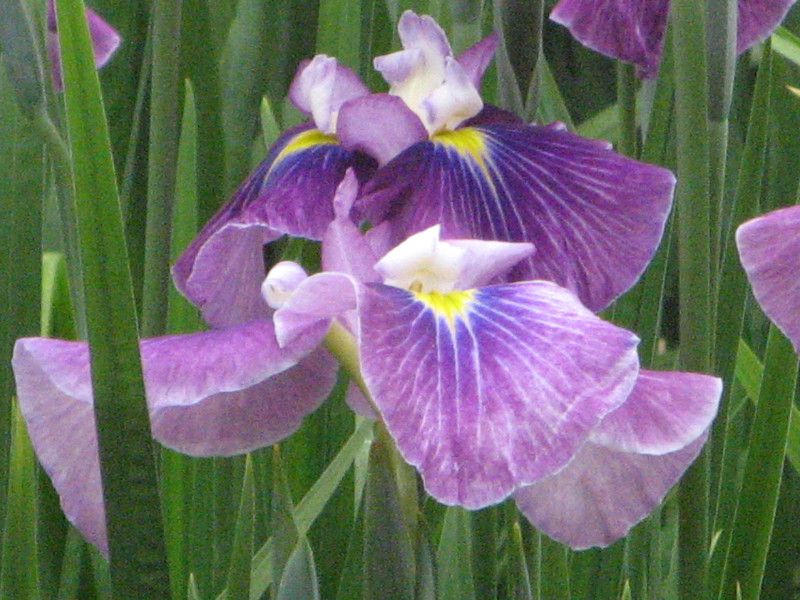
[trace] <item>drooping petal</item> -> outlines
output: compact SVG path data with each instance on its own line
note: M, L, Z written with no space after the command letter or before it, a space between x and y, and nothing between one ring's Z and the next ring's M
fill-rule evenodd
M373 169L372 159L344 150L335 139L305 125L285 133L265 160L243 184L228 203L208 223L179 258L173 269L173 278L178 289L202 311L204 319L213 327L222 327L265 316L266 307L260 295L260 287L266 273L263 258L263 245L285 233L319 240L333 218L333 199L335 191L347 168L354 165L360 175L366 177Z
M226 455L240 453L277 442L297 429L303 417L318 407L335 383L336 370L331 358L322 351L312 351L315 331L286 348L278 348L270 321L257 321L231 329L143 340L141 347L144 374L154 438L182 452L198 455ZM87 343L28 337L16 342L13 363L19 401L36 452L59 494L64 512L88 540L106 552L106 541Z
M324 55L317 55L310 61L306 60L301 63L289 90L289 98L299 110L312 117L318 129L327 134L334 134L336 131L338 111L343 104L349 100L369 94L369 90L352 70L338 63L337 59Z
M515 493L514 498L519 508L533 525L551 537L577 550L596 546L605 547L625 536L631 527L643 519L659 505L669 490L698 455L707 437L707 431L689 445L675 452L657 456L623 452L587 442L578 452L575 458L561 471Z
M110 25L91 9L85 9L94 53L95 65L98 69L105 65L120 46L122 40L120 34ZM48 49L52 70L55 89L59 91L63 91L63 80L61 62L60 44L57 33L57 21L55 11L55 0L49 0L47 17L48 31L47 39Z
M660 455L675 452L688 445L709 429L718 408L722 389L722 381L718 378L702 374L678 372L660 372L640 370L636 385L624 404L606 416L590 437L592 442L619 451L643 454Z
M494 56L500 39L496 33L492 33L466 50L456 58L472 82L476 89L480 89L485 72Z
M756 299L765 313L793 343L796 351L800 352L800 280L798 276L797 263L800 252L800 205L775 211L748 221L738 228L736 238L740 259L751 285Z
M339 114L337 130L338 136L343 146L348 149L361 151L376 159L382 166L407 148L420 141L427 139L428 133L418 116L408 108L401 98L387 94L374 94L350 101L343 105Z
M599 320L568 291L548 282L529 282L447 294L416 294L388 286L372 285L362 288L359 300L361 365L365 381L403 457L421 472L427 491L441 502L475 508L498 502L523 485L531 484L565 466L605 414L622 404L635 382L638 366L635 335Z
M675 180L668 170L635 161L613 152L606 143L584 139L557 126L541 127L512 124L496 111L490 113L491 125L466 127L436 135L431 140L413 145L383 168L367 183L356 208L373 223L390 220L395 242L439 222L444 238L465 238L534 243L536 255L521 263L509 273L509 280L549 279L574 291L589 308L599 311L634 284L651 258L659 242L671 204Z
M561 0L551 12L550 18L567 27L575 38L585 45L605 55L636 64L642 77L654 77L657 73L661 58L670 0ZM738 0L738 29L737 50L742 52L768 36L781 22L795 0Z

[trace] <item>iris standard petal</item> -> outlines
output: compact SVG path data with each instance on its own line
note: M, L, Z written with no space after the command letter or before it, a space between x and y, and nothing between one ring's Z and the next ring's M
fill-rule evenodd
M330 135L336 131L337 114L341 106L348 100L369 94L369 90L352 70L338 63L337 59L322 55L317 55L311 60L302 61L292 82L288 95L293 104L307 115L312 116L317 128Z
M334 317L341 317L350 332L356 331L355 315L348 319L346 313L356 308L356 282L349 276L341 273L323 272L311 276L300 284L293 294L273 316L278 343L282 346L294 343L298 336L307 335L314 330L318 336L318 343L321 343L329 324Z
M144 375L153 434L159 442L183 452L200 456L238 454L276 442L297 430L304 416L317 409L335 384L336 368L330 355L313 347L320 334L314 330L285 348L278 348L270 321L257 321L231 329L143 340L141 346ZM107 549L87 343L28 337L16 342L13 364L20 406L36 453L58 492L64 513L88 540L106 553Z
M480 89L485 72L494 56L499 42L499 37L496 33L492 33L466 50L456 58L472 82L476 89Z
M404 459L419 469L429 493L443 503L475 508L497 503L521 486L530 484L564 467L606 413L621 405L633 386L638 370L635 335L599 320L568 291L548 282L529 282L447 294L417 294L389 286L373 285L362 287L359 300L360 354L364 379Z
M438 222L442 224L444 238L465 238L534 243L536 254L510 271L509 280L549 279L574 291L586 306L599 311L634 284L647 265L660 241L671 204L675 178L668 170L629 159L610 150L608 144L579 137L558 126L541 127L507 124L507 117L490 112L487 126L470 126L437 135L406 150L374 175L365 187L356 209L374 224L388 219L392 224L395 243Z
M357 173L366 178L374 166L371 159L345 150L332 138L306 124L285 133L265 160L243 184L228 203L208 223L179 258L173 268L173 278L178 289L201 310L206 321L214 327L222 327L265 316L265 306L258 291L266 274L263 258L263 245L285 234L319 239L333 219L333 198L335 191L347 168L355 164Z
M640 370L635 387L624 404L606 416L597 428L592 432L590 440L594 443L625 452L656 455L666 454L677 451L691 443L709 428L718 408L722 389L722 382L719 378L701 374L678 372L660 372Z
M120 46L122 39L117 31L91 9L85 9L94 53L95 65L98 69L105 65ZM53 76L54 84L57 91L63 91L63 80L61 62L60 44L57 33L57 21L55 11L55 0L49 0L48 5L47 23L48 27L47 41Z
M343 105L338 118L338 136L343 146L348 149L361 151L373 157L382 165L388 162L402 151L416 143L427 139L428 133L418 116L410 109L400 97L387 94L374 94L353 100Z
M653 77L657 74L662 54L670 0L561 0L551 12L550 18L567 27L575 38L585 45L605 55L636 64L642 77ZM737 48L740 53L767 37L781 22L795 0L738 0L739 15Z
M605 547L625 536L631 527L643 519L659 505L667 493L698 455L707 437L706 431L691 444L675 452L657 456L623 452L587 442L563 470L515 493L514 498L519 508L534 526L554 539L578 550L596 546Z
M800 205L775 211L748 221L739 227L735 234L741 262L752 287L755 298L765 313L792 342L796 351L800 352L800 279L797 267L800 254Z

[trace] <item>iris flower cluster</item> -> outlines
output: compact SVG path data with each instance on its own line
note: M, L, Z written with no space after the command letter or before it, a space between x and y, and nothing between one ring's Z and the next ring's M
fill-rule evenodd
M483 102L478 90L498 41L493 35L456 57L443 31L431 18L408 11L399 19L401 50L374 60L390 87L388 93L372 94L353 72L324 54L300 65L290 89L290 99L309 119L278 139L265 160L182 254L172 269L175 286L200 310L210 330L141 340L141 353L153 436L163 445L194 456L227 456L250 451L286 439L326 398L337 380L336 344L357 347L363 384L347 394L356 412L384 423L402 457L417 469L428 494L442 503L476 509L512 498L535 527L574 548L609 545L655 508L701 450L720 401L721 380L707 375L640 369L636 336L595 315L636 283L659 244L676 182L670 171L617 155L607 143L580 138L559 124L538 127ZM20 405L36 452L59 494L65 514L89 541L106 551L107 545L87 343L28 337L17 342L13 362ZM281 262L266 271L263 246L286 234L321 241L322 271L309 276L297 263ZM563 1L560 14L580 3Z

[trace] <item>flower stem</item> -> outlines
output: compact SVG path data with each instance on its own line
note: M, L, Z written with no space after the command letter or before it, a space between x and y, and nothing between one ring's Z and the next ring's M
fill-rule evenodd
M353 335L348 332L342 325L333 320L325 340L325 346L345 370L350 378L364 395L378 415L379 412L362 377L357 344Z

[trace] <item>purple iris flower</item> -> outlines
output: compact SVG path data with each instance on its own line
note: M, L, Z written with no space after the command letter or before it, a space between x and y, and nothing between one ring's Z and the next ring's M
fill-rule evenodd
M289 89L289 97L296 107L310 117L309 121L284 133L270 150L267 157L239 188L232 198L207 224L179 258L173 269L174 281L179 290L201 309L204 319L216 328L266 315L258 291L265 274L263 246L285 234L319 240L333 219L332 198L347 169L353 167L360 180L368 178L376 166L369 156L343 148L336 135L339 110L344 102L369 93L355 73L328 56L320 55L301 64Z
M273 443L295 431L302 416L315 410L334 382L335 370L318 347L331 327L349 330L358 345L362 371L372 409L384 420L402 456L419 470L428 492L441 502L477 509L512 496L530 520L548 534L575 547L610 544L652 510L700 451L718 404L722 382L711 376L639 370L635 335L601 320L570 291L546 280L491 285L499 275L535 252L531 244L472 240L444 240L439 226L418 233L385 254L390 238L387 226L362 234L349 217L358 187L352 171L344 179L334 200L334 219L322 235L324 272L308 277L297 264L281 263L272 269L262 285L264 299L276 310L271 317L207 332L142 340L142 359L154 436L163 444L194 455L234 454ZM85 343L29 338L17 341L13 363L20 405L36 452L60 495L64 512L89 540L105 550L106 542L87 347ZM316 369L297 370L316 355Z
M585 45L607 56L635 64L641 77L646 78L656 77L661 60L670 2L666 0L560 0L551 13L550 18L568 28L575 38ZM795 0L738 0L738 27L737 50L742 53L771 34L783 19Z
M105 65L118 48L121 42L121 38L118 32L92 10L87 8L86 12L95 58L95 64L98 69ZM55 0L49 0L47 16L47 40L54 84L57 91L63 91L63 82L61 62L60 43L58 38L55 5Z
M398 24L403 50L375 59L375 66L390 84L389 93L360 97L343 104L339 112L338 133L342 146L372 154L382 166L366 185L356 205L356 214L374 224L388 222L393 243L438 223L445 237L534 243L537 254L520 262L507 275L507 281L547 279L571 290L592 310L601 310L632 285L642 273L658 245L671 204L675 181L670 171L617 155L606 142L580 138L560 124L545 126L530 125L510 113L485 105L477 92L485 70L493 56L498 38L492 35L456 58L442 29L432 18L406 11Z
M765 313L791 341L796 351L800 353L800 283L797 276L797 258L800 253L800 205L774 211L751 220L741 225L737 231L736 239L741 261L753 290L754 296Z

